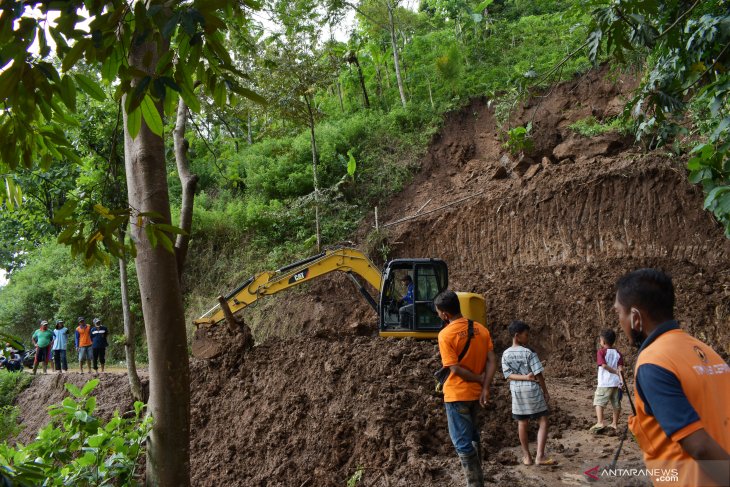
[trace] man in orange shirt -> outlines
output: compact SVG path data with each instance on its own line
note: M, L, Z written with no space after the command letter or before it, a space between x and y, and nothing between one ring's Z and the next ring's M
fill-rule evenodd
M445 406L450 436L459 457L466 476L468 487L482 487L484 483L481 465L479 430L477 422L478 404L485 408L489 398L489 388L496 370L496 359L490 334L482 324L473 322L462 316L458 296L453 291L447 290L437 296L434 301L437 313L447 324L440 332L438 336L439 349L443 366L450 369L450 374L443 387Z
M675 295L672 280L667 274L655 269L641 269L623 276L617 283L617 291L614 305L621 326L626 336L640 348L635 369L636 415L629 418L629 426L644 454L644 459L654 485L699 486L730 486L730 373L730 368L712 348L681 330L674 316Z
M83 317L79 317L78 322L78 326L75 331L75 345L78 351L78 357L80 366L80 370L83 375L84 371L84 362L88 362L88 370L91 374L92 348L92 342L90 332L90 327L85 323L85 319Z

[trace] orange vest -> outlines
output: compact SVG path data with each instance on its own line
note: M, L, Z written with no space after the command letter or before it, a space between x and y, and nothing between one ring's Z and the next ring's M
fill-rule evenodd
M679 444L680 440L703 428L725 450L730 452L730 368L712 348L679 329L673 329L660 335L639 354L634 375L643 364L655 364L671 372L678 378L687 399L701 419L685 427L668 437L654 417L646 412L646 407L639 394L635 394L636 416L629 417L629 426L643 452L647 469L663 470L660 476L653 476L654 485L694 486L712 486L716 485L706 476L697 463Z

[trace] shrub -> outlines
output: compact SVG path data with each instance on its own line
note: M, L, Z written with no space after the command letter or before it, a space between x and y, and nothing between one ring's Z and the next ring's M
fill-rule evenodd
M106 424L95 417L96 398L89 395L100 381L95 378L81 389L68 382L65 386L73 397L66 397L62 403L50 407L51 422L39 432L37 439L26 446L11 447L6 444L0 444L0 483L4 485L33 486L38 485L64 486L129 485L136 485L135 469L152 425L151 417L142 417L145 405L139 401L134 404L134 411L122 417L117 410L112 419Z

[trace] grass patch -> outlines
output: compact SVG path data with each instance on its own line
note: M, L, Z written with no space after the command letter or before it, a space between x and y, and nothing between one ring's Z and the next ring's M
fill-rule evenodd
M630 127L626 121L621 117L612 118L602 122L592 116L577 121L567 127L574 132L584 137L593 137L610 132L617 132L624 135L630 133Z

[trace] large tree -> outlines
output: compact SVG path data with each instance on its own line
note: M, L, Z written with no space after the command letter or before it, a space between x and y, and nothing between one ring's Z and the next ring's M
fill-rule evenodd
M252 98L257 97L238 83L240 72L234 68L222 36L227 26L244 22L243 6L256 6L249 0L234 4L220 0L196 0L184 2L100 0L57 2L8 0L0 8L0 102L4 106L0 120L0 158L3 174L21 167L48 166L58 160L79 161L63 127L72 122L68 112L75 111L77 88L100 100L106 97L103 84L114 90L114 97L123 104L124 146L129 208L109 210L100 205L96 209L104 218L93 228L74 224L70 208L55 217L68 226L63 239L89 260L105 260L107 252L122 258L126 243L118 239L119 229L131 223L131 246L136 262L149 354L150 393L149 408L155 422L148 445L148 483L154 485L189 485L189 419L190 383L184 316L173 237L178 231L172 227L166 175L163 115L173 115L180 95L195 112L201 107L192 90L198 81L219 107L228 103L235 93Z

